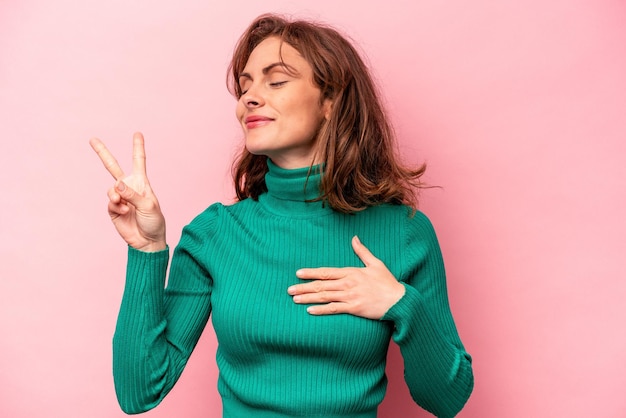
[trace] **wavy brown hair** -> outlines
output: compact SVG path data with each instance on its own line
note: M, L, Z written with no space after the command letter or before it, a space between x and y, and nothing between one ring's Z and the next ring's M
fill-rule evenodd
M336 30L324 24L302 20L290 21L278 15L268 14L259 17L249 26L236 45L228 73L229 91L239 99L242 93L238 80L253 49L268 37L277 37L297 50L312 67L314 84L321 90L321 102L329 98L332 102L331 116L321 125L317 139L317 161L324 161L319 198L338 211L350 213L383 203L417 205L417 194L420 188L424 187L420 179L425 170L425 165L412 169L401 164L396 152L395 134L387 118L368 68L350 42ZM255 199L267 190L264 177L268 170L266 156L251 154L244 146L233 166L233 174L238 201L249 197Z

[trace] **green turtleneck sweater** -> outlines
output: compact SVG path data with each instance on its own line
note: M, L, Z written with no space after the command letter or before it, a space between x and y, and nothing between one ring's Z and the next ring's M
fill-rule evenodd
M125 289L113 342L113 367L117 396L124 412L138 413L155 407L176 383L211 314L218 341L217 362L219 369L218 389L222 397L224 418L345 417L373 418L386 390L385 363L390 337L399 345L405 363L405 379L416 403L440 417L454 416L466 402L473 388L471 359L460 341L448 304L444 267L438 243L430 221L421 213L399 205L381 205L353 214L341 214L318 202L306 202L318 194L319 175L307 176L308 169L284 170L270 163L266 179L268 191L255 200L247 199L229 206L214 203L187 226L173 255L167 286L164 290L169 251L145 253L130 248ZM299 268L363 266L350 245L355 234L406 288L405 294L378 322L346 314L315 316L306 313L306 305L294 304L286 288L301 281L294 274Z

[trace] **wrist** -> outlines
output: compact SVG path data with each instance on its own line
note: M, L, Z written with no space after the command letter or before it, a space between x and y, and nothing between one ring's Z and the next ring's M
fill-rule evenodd
M394 285L395 290L392 294L391 301L392 302L390 306L389 305L389 309L399 302L404 296L406 292L406 288L405 287L401 282L397 282L395 286Z
M159 241L157 242L150 242L149 244L136 248L138 251L147 252L157 252L165 250L167 247L167 245L165 241Z

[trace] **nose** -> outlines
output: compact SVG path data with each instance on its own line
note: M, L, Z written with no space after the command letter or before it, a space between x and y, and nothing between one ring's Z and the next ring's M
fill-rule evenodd
M256 86L252 85L241 97L241 99L244 105L249 108L254 108L262 106L264 103L262 96L257 90Z

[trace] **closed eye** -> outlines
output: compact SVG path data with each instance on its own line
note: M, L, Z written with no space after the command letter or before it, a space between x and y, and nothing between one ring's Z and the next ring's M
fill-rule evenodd
M285 81L270 82L269 85L270 87L275 88L279 88L283 86L287 83L288 83L288 80L283 80ZM240 97L246 94L249 89L244 89L244 88L240 86Z

